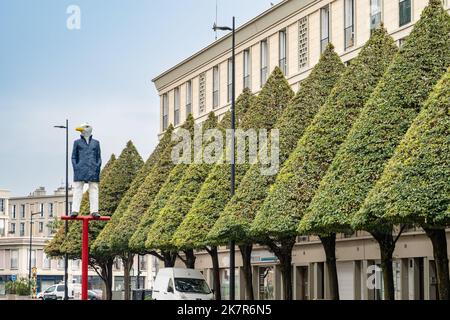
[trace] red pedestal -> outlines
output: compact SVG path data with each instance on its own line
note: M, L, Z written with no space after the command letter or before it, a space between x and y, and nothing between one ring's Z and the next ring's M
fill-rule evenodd
M107 221L112 218L106 216L98 218L97 219L91 216L80 216L73 218L66 216L62 216L61 219L71 221L82 221L82 281L82 291L81 300L88 300L88 276L89 254L89 222L94 220L95 221Z

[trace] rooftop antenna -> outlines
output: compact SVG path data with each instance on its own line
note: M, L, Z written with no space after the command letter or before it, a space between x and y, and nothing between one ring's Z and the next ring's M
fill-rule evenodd
M218 0L216 0L215 17L215 25L217 25L218 21ZM217 40L218 36L217 30L215 30L215 40Z

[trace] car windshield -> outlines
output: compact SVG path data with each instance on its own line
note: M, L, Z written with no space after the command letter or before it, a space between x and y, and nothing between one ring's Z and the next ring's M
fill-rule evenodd
M53 290L55 289L55 286L52 286L48 288L45 290L45 293L49 293L54 291Z
M205 280L201 279L185 278L175 278L175 287L178 292L189 293L207 294L211 293L211 292Z

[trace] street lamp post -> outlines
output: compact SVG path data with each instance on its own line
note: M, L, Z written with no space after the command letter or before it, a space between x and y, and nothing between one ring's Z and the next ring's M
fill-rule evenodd
M68 130L69 126L68 123L68 119L66 119L66 125L64 126L54 126L55 128L64 129L65 129L66 133L66 148L65 177L66 181L65 182L65 215L69 217L68 190L68 156L69 158L68 151ZM68 255L66 252L64 259L64 300L68 300ZM66 219L65 224L65 233L67 236L68 228L68 222Z
M213 29L215 31L219 30L232 32L232 81L231 104L231 132L232 136L231 143L231 189L231 198L235 193L235 99L236 101L235 94L235 34L235 18L233 15L232 22L232 27L221 27L214 24ZM235 300L235 241L231 240L229 244L230 250L230 300Z
M31 213L30 226L30 230L29 249L29 283L31 283L32 265L32 243L33 225L33 216L40 214L42 214L42 212L38 212L34 213Z

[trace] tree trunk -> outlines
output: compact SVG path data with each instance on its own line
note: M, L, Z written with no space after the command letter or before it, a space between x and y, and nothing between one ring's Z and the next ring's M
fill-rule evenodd
M185 260L183 261L188 269L195 269L195 263L196 257L193 249L188 249L183 251L185 254Z
M206 248L207 252L210 254L212 262L213 272L213 287L215 298L215 300L221 300L220 276L219 262L217 248L216 246L213 246L209 248Z
M164 251L161 253L163 258L165 268L172 268L174 267L177 255L177 253L175 253L168 251Z
M134 255L132 254L128 254L123 257L122 256L122 261L124 269L124 300L130 300L131 287L131 283L130 272L133 265L133 261Z
M295 243L295 238L281 240L279 246L274 242L269 239L265 244L269 246L270 250L276 255L279 260L282 275L283 289L283 296L284 300L293 300L292 277L292 249Z
M321 236L319 237L323 246L325 252L326 258L326 263L329 277L330 297L331 300L339 300L339 291L337 270L336 263L336 252L335 248L336 244L336 235L337 234L333 233L327 236Z
M104 282L105 286L105 299L108 300L112 300L112 274L112 270L114 259L109 259L104 265L102 268L102 278Z
M392 234L393 230L392 229L388 232L378 231L371 232L372 235L379 244L381 261L381 265L383 276L384 300L395 300L394 276L393 271L393 253L395 249L395 242Z
M446 232L444 228L434 229L422 226L432 243L434 256L436 267L438 283L438 290L439 300L450 300L450 288L449 265L449 261L448 257L447 248Z
M249 245L240 245L239 247L241 254L243 262L244 278L246 298L246 300L254 300L253 282L252 275L251 256L252 248L252 244L247 244Z

